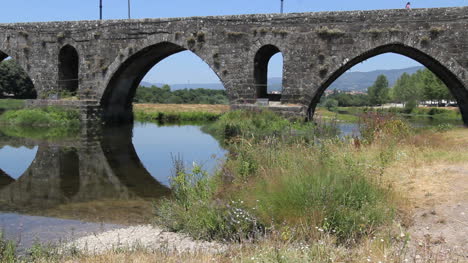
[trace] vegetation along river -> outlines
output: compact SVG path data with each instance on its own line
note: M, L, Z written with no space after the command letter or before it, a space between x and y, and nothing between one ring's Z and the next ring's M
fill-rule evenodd
M133 126L106 128L99 139L93 139L76 137L53 140L38 139L33 136L13 136L0 132L0 227L8 239L16 240L20 249L30 247L35 241L50 242L75 238L91 233L117 228L123 225L133 225L151 223L154 201L168 195L170 191L170 178L174 173L174 162L182 160L186 169L189 169L196 163L212 174L225 157L227 152L213 136L203 132L200 125L160 125L148 122L136 122ZM334 123L342 136L359 136L359 126L357 122L338 122ZM433 126L441 123L427 119L409 119L413 126Z

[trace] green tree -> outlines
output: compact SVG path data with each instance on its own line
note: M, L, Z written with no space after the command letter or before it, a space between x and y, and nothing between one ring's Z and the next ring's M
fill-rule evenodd
M2 62L0 62L0 97L11 97L21 99L29 99L36 98L36 94L33 83L24 70L13 60L9 59Z
M416 74L410 75L404 72L397 81L395 85L392 89L392 97L394 101L402 103L406 105L407 103L412 102L412 104L416 103L422 99L423 97L421 85L418 84L419 79L419 75Z
M374 85L368 88L368 92L369 100L370 104L375 105L380 105L386 103L389 99L389 86L388 81L385 75L379 75L374 83Z

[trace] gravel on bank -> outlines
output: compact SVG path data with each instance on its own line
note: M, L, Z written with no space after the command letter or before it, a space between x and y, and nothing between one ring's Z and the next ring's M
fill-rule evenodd
M219 253L226 250L226 246L222 244L214 242L197 241L183 234L163 231L162 229L148 225L141 225L126 228L122 228L83 237L77 239L66 244L64 250L68 249L77 250L84 253L91 254L99 254L106 251L119 250L127 250L144 249L154 251L161 250L171 252L196 252Z

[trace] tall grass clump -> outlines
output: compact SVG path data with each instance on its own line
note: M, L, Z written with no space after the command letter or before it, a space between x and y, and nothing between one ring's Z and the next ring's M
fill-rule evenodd
M0 116L0 123L15 125L27 126L36 127L43 126L41 127L50 126L58 126L79 127L80 123L80 118L78 110L56 108L58 107L47 107L45 108L24 109L18 110L13 110L5 112L4 114Z
M404 138L410 135L412 131L409 125L404 121L395 117L395 115L389 114L384 114L376 112L367 112L360 115L359 122L359 128L362 139L366 142L370 144L377 140L381 142L388 140L395 142ZM385 143L391 143L390 141Z
M336 125L329 125L321 121L314 123L305 123L301 121L291 121L271 111L262 109L260 110L239 110L228 112L221 116L219 120L203 127L203 130L217 138L226 141L234 142L239 138L245 139L250 141L257 142L267 139L271 139L292 142L302 141L307 143L312 141L317 137L337 136L338 132Z
M0 231L0 262L5 263L13 263L17 262L16 248L15 244L11 241L8 241L4 239L3 233L4 232Z
M271 228L276 228L306 226L297 234L303 238L313 238L318 235L320 231L325 231L337 236L340 242L349 242L372 232L392 219L393 213L390 188L382 183L377 172L367 167L375 166L371 161L363 159L351 143L335 140L325 140L316 146L279 144L274 147L266 144L261 144L250 147L244 147L243 152L238 154L229 160L225 167L234 175L233 195L237 198L246 201L250 207L256 207L256 216ZM242 169L248 163L255 164L255 169L248 174Z
M216 178L210 177L206 171L202 170L200 166L195 165L191 172L187 172L179 166L176 175L172 177L171 184L173 194L171 198L163 200L155 206L156 216L155 223L171 231L186 233L197 239L211 240L234 241L254 236L262 229L257 221L248 211L243 208L241 203L237 203L234 201L221 200L216 198L217 183Z
M269 135L278 134L290 126L289 121L272 112L265 110L251 111L253 110L235 110L237 111L232 111L225 114L216 122L205 129L218 137L229 139L235 137L242 137L247 138L258 137L262 138Z

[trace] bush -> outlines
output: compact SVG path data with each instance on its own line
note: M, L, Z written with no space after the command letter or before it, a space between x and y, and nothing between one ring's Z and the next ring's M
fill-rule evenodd
M327 109L327 110L332 111L336 111L338 106L339 106L339 104L337 100L333 99L327 99L324 105Z
M4 114L0 116L0 122L9 124L25 126L60 126L79 127L80 123L80 118L78 110L65 109L53 107L48 107L46 108L39 108L29 109L13 110L5 112Z
M409 125L405 122L400 119L395 118L395 116L390 114L383 114L375 112L368 112L360 115L359 126L360 134L364 141L368 143L372 143L378 139L383 140L398 141L406 137L411 133L411 129Z
M238 241L245 238L250 238L255 236L262 232L262 228L254 217L242 206L242 202L231 201L230 203L214 199L216 188L216 180L212 178L198 166L196 164L190 174L180 169L177 174L171 179L171 185L173 192L173 198L164 200L158 203L156 207L156 224L162 226L171 231L187 233L196 239L230 241Z

